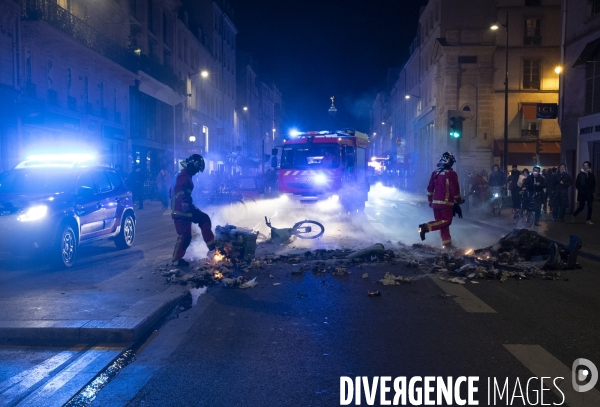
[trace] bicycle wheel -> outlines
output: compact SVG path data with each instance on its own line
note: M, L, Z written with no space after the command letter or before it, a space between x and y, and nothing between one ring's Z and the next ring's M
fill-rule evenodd
M534 221L534 213L528 210L525 219L525 224L527 227L531 227L533 225Z
M316 239L324 234L324 227L321 223L314 221L310 220L306 220L297 223L293 225L293 230L292 234L297 236L302 239Z

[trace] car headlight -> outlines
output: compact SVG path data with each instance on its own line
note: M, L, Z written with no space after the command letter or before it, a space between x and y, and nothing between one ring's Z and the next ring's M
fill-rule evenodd
M25 212L18 216L18 221L33 221L41 219L46 216L48 209L47 205L39 205L37 206L33 206L28 208Z
M318 184L322 184L326 183L327 179L325 175L323 174L317 174L316 176L315 174L314 180L313 178L314 183Z
M494 195L495 198L499 197L499 195L500 194L496 193Z

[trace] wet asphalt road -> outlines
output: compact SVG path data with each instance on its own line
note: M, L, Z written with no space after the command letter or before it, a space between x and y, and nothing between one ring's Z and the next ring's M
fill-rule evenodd
M303 406L340 406L340 376L375 376L479 376L478 405L508 405L507 401L492 404L487 401L487 378L509 379L511 394L518 378L523 386L531 376L565 376L575 359L586 358L600 365L598 334L600 330L597 264L581 258L583 270L565 272L566 281L528 280L488 281L462 286L441 286L402 264L367 264L350 268L348 276L315 275L309 272L301 276L291 275L293 265L279 264L248 276L257 276L258 286L245 290L212 286L193 308L166 324L145 344L133 363L126 367L95 399L93 406L267 406L280 405ZM359 247L378 238L391 248L399 240L409 244L419 241L415 224L430 220L430 210L420 203L389 198L367 207L366 219L338 222L332 217L327 224L327 237L318 242L297 241L285 247L263 245L260 250L283 253L299 252L312 247L338 247L341 241ZM513 226L484 216L474 220L457 220L453 232L455 243L467 247L475 241L478 248L492 243ZM400 286L383 286L375 283L386 271L416 277L416 283ZM572 387L566 401L572 406L592 407L598 400L597 390L582 400L571 397ZM455 300L455 293L492 312L479 313ZM544 391L544 403L561 403L560 392ZM376 289L383 294L379 297L368 297L367 291ZM532 405L517 397L511 405ZM439 236L428 236L427 242L435 244ZM528 392L531 402L536 393ZM567 376L562 386L569 386Z
M278 405L311 406L340 405L340 376L428 376L479 376L479 405L494 405L487 402L487 377L509 378L511 390L518 377L523 384L532 376L566 376L560 366L569 368L575 359L584 357L600 365L598 302L598 264L581 258L583 270L564 272L569 281L486 281L465 286L441 286L403 263L353 265L348 276L316 275L309 272L301 276L291 275L292 265L279 264L255 273L259 286L245 290L211 286L196 306L167 322L143 344L135 359L95 397L93 406L267 406ZM164 290L165 279L155 274L140 280L138 276L169 258L175 239L170 218L149 206L140 214L136 244L131 250L117 251L111 242L99 242L81 249L79 262L71 271L47 271L43 262L14 259L4 260L1 285L3 306L10 311L10 301L30 301L64 290L115 290L136 284L142 290ZM397 250L399 240L409 246L420 241L415 225L431 220L431 211L424 202L385 191L370 200L364 217L325 215L321 208L285 209L280 202L263 202L249 207L243 226L260 228L261 235L269 235L262 216L274 216L273 225L283 227L308 217L325 223L326 235L317 241L295 241L287 245L259 244L258 253L300 253L318 248L358 248L378 242ZM513 227L505 219L474 213L454 222L452 232L455 244L466 248L488 246ZM64 350L44 347L0 347L0 393L4 381ZM375 284L387 271L413 277L415 284L394 286ZM206 249L200 242L191 246L189 256L202 256ZM208 208L215 225L225 223L222 215L216 210ZM544 403L561 402L560 396L546 390ZM594 401L573 399L572 406L595 406ZM426 244L439 245L439 234L428 234ZM528 345L524 353L516 355L513 345ZM367 297L368 290L381 290L381 297ZM533 371L537 359L545 372ZM490 309L487 313L472 312L480 308ZM518 397L511 405L524 405ZM99 309L81 312L103 312Z

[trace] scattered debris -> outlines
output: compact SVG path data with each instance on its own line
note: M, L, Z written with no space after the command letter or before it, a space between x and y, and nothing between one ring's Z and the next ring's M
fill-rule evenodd
M381 292L379 291L368 291L368 296L372 296L370 297L377 296L381 296Z
M254 277L254 278L250 280L245 283L242 284L238 287L243 289L246 288L250 288L255 286L259 284L256 281L256 277Z
M369 278L369 274L368 273L364 273L362 276L363 279Z
M384 277L383 279L379 280L379 284L380 283L384 285L399 285L403 283L406 283L411 284L413 281L410 277L396 276L388 272L387 272Z

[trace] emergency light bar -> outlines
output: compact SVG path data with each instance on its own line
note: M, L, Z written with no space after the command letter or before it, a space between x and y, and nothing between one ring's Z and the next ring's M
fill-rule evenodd
M41 154L31 155L27 157L27 160L20 163L14 168L50 167L54 167L71 168L77 165L95 160L95 156L91 154L84 153L80 154Z

